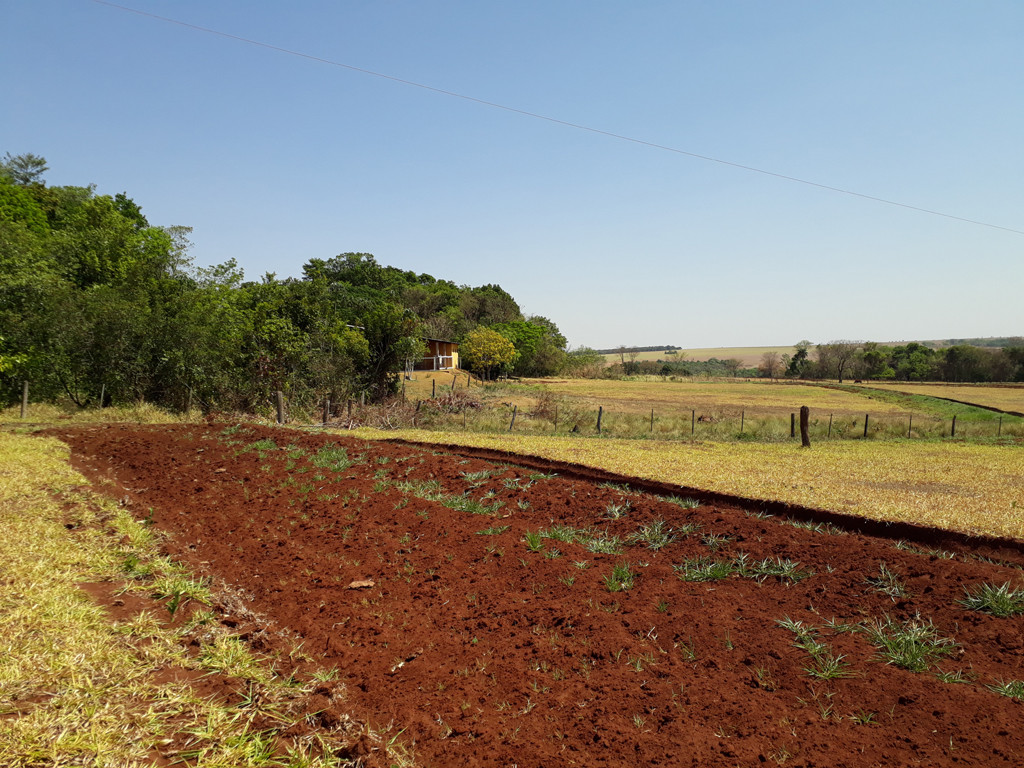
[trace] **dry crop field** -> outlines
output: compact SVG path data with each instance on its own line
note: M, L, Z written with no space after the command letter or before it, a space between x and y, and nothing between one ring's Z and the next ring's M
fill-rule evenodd
M906 409L893 403L871 400L857 393L811 385L755 380L612 380L578 379L558 380L544 379L532 381L551 393L574 398L586 403L595 411L599 405L612 412L639 414L648 413L653 406L656 414L688 413L695 408L699 415L712 417L739 416L744 410L748 416L787 416L804 404L819 414L862 416L867 408L877 414L904 414Z
M170 556L217 583L233 584L250 614L302 637L301 654L291 650L297 682L319 675L321 704L315 720L328 733L350 711L383 737L358 758L366 765L566 766L687 765L1020 765L1024 757L1023 554L1019 542L971 539L902 527L900 539L856 520L816 519L810 511L687 494L667 484L609 482L572 466L421 446L258 426L189 424L165 426L102 425L51 430L69 445L73 464L129 510L136 509ZM261 632L229 609L218 609L216 619L273 650L286 634ZM253 705L242 685L233 692L241 712Z
M739 359L744 367L754 367L758 365L766 352L776 352L780 355L793 355L797 349L792 346L780 346L778 347L739 347L717 348L698 348L677 350L680 355L686 355L683 359L704 361L714 358L721 360L732 359ZM665 349L638 353L637 360L644 361L670 360L678 359L678 355L666 355ZM621 357L617 352L603 355L608 363L621 362Z

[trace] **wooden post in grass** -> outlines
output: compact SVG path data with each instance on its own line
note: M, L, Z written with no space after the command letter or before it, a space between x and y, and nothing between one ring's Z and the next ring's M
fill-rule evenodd
M599 410L597 422L597 433L601 435L602 429L602 425L601 425L603 413L603 406L599 406Z
M651 410L650 425L650 433L653 434L654 424L654 409L653 406Z
M364 390L360 394L360 408L365 407L365 400L366 394Z
M868 432L869 416L867 413L865 416L865 420L863 436L865 438L869 437L868 436Z
M998 426L997 437L1001 437L1001 433L1002 415L999 416Z
M453 394L456 388L457 380L457 374L453 373L453 380L451 386L451 391Z
M105 382L101 386L101 393L100 397L99 404L100 409L103 409L104 405L105 389ZM190 410L190 407L187 409Z
M323 423L324 425L328 424L329 420L330 412L330 402L329 398L325 400L323 412Z
M517 405L513 405L513 411L511 419L509 428L509 432L512 432L516 418L517 412Z
M693 437L695 432L695 408L691 413L691 437Z
M809 407L805 406L801 406L800 411L800 426L802 446L804 448L810 448L811 444L809 434Z
M433 399L436 398L436 379L432 379L432 394L431 398Z
M277 419L277 424L283 424L285 419L284 404L284 396L282 391L278 390L276 393Z
M956 420L957 418L955 413L952 420L951 435L951 437L955 437L956 431Z
M557 403L554 408L554 418L553 431L557 433L558 417L558 408Z
M911 438L912 424L912 414L910 414L908 424L908 432L907 436L909 440Z
M796 423L796 419L795 414L791 412L791 438L795 438Z
M352 414L353 403L352 399L348 399L347 404L347 415L350 420L352 416Z
M20 414L20 419L25 419L27 415L29 395L29 380L23 381L22 400Z
M406 403L406 391L405 380L403 377L402 386L402 401Z
M741 423L740 434L742 435L744 431L745 415L745 410L741 411Z

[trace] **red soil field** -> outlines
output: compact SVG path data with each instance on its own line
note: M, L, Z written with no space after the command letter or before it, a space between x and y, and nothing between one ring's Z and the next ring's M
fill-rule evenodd
M1022 617L1001 618L964 607L960 600L980 583L1021 587L1024 558L1017 543L960 540L922 528L909 544L850 520L847 532L830 523L799 529L782 509L708 496L697 508L686 508L638 484L629 488L594 481L582 468L560 466L555 476L493 456L255 426L185 425L150 427L107 425L50 431L71 445L74 465L92 479L113 479L97 489L129 500L139 516L151 509L169 554L203 574L238 587L268 624L298 633L317 667L339 669L338 681L318 692L323 728L345 710L413 748L418 766L504 766L1015 766L1024 765L1024 703L987 687L1024 678ZM885 662L866 629L888 617L894 626L916 621L950 641L923 672ZM718 581L685 581L680 566L699 557L732 564L734 572ZM771 557L796 561L807 576L798 580L753 571ZM660 519L675 538L656 550L630 537ZM586 530L568 542L544 537L532 552L525 537L559 525ZM890 596L879 589L884 564L907 594ZM626 563L635 583L614 592L613 568ZM598 554L584 545L596 541L621 540L619 554ZM814 630L801 648L787 618ZM961 674L961 682L945 682L939 674ZM823 671L831 658L838 676ZM944 538L939 552L929 536ZM891 532L912 539L910 528Z

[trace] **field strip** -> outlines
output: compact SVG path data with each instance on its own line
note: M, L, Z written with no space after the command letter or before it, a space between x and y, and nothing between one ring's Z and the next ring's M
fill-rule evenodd
M146 608L130 619L115 620L78 585L122 587L127 561L138 574L125 590L136 590L138 597L122 594L123 600L144 606L157 581L197 586L201 583L156 554L154 533L117 503L88 490L88 481L68 464L68 447L55 439L0 433L0 766L80 765L147 766L187 757L190 765L211 768L264 764L260 756L288 751L288 765L323 766L338 764L311 736L284 741L276 733L291 722L283 713L304 694L213 621L213 614L202 610L174 624L161 603L158 614ZM211 696L214 678L266 703L248 708ZM347 743L349 736L340 730L327 738L334 746ZM189 642L199 648L188 653Z
M961 532L1024 539L1024 450L1018 447L975 445L957 443L861 442L854 441L819 443L808 451L791 444L693 443L404 430L386 431L363 428L353 434L372 439L395 438L419 442L461 445L507 451L598 468L624 475L741 496L795 504L885 521L913 522Z
M903 394L928 396L953 403L974 406L1013 415L1021 415L1024 411L1024 386L983 386L973 385L969 386L942 384L924 384L871 382L863 386L867 389L873 389L883 392L898 392Z

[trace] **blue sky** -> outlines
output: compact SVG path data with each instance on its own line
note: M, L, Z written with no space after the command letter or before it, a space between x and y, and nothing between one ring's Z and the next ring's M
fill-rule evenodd
M499 283L529 312L554 319L574 346L674 344L684 347L767 345L838 339L893 340L1024 334L1024 235L900 208L545 121L82 0L0 0L0 152L45 155L48 184L96 184L100 193L128 192L154 224L193 226L193 257L202 266L236 258L248 278L298 276L305 261L351 251L371 252L380 262L469 285ZM126 6L286 49L667 147L1024 231L1024 4L1017 2L630 2L534 0L479 2L122 0Z

